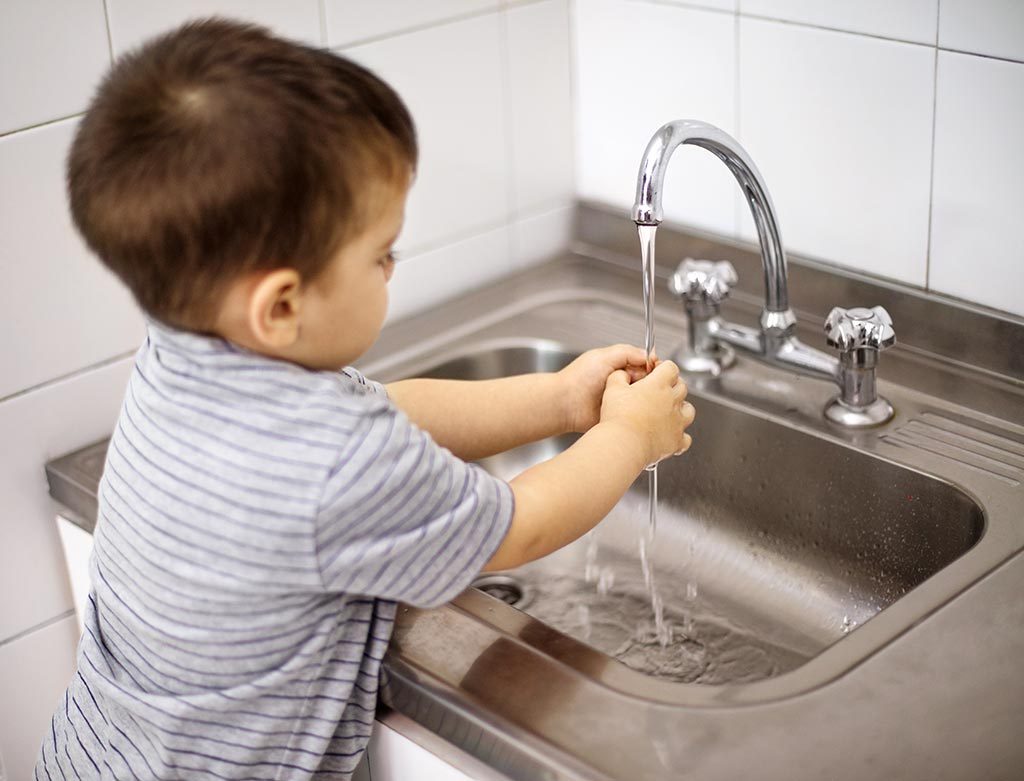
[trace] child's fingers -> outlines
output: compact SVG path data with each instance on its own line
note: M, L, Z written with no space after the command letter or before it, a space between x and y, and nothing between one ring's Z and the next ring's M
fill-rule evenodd
M631 383L639 380L646 376L648 372L645 366L627 366L626 371L629 377Z
M692 444L692 437L688 434L684 434L683 439L683 447L678 451L674 455L678 456L683 454L688 451Z
M695 407L690 402L684 402L681 408L681 412L684 423L684 428L689 427L694 421L696 413Z
M606 390L618 387L625 387L629 385L631 381L627 371L619 369L613 372L609 375L606 381Z
M661 362L653 369L648 376L653 379L655 378L666 383L670 386L675 385L680 376L680 371L677 365L670 360Z
M631 366L638 366L646 367L647 363L646 352L644 349L633 345L623 343L614 345L605 349L606 356L613 365L619 368L627 368Z

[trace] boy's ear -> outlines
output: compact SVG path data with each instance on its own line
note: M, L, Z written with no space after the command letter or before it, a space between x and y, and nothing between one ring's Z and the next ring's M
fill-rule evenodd
M300 329L300 317L302 302L301 277L295 269L284 268L272 271L263 276L250 292L247 310L247 319L252 335L265 346L278 349L288 348L298 340Z

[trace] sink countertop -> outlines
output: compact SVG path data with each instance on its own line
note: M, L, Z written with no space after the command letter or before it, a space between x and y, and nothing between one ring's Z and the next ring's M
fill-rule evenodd
M594 681L532 646L525 634L484 625L474 616L492 609L485 596L471 591L438 610L402 609L386 664L389 681L383 696L388 705L515 779L796 778L1018 779L1024 777L1024 672L1024 552L1010 555L939 608L819 686L761 702L676 705L637 700ZM1003 425L1024 448L1024 368L1024 324L967 306L956 311L961 330L909 327L907 344L884 355L880 376L977 411L977 419ZM449 348L471 336L465 313L477 306L476 328L501 319L495 305L513 306L520 295L539 301L579 278L579 255L538 267L461 298L458 304L390 326L361 366L377 377L416 366L416 356ZM899 333L901 319L939 314L950 320L945 303L916 293L797 263L790 274L793 303L808 333L813 331L805 312L821 311L829 295L880 295L882 300L834 300L838 305L883 303L893 314ZM47 465L53 495L70 506L85 526L95 517L95 473L75 469L75 456L100 460L105 442ZM627 219L584 206L579 231L586 254L620 264L626 235L611 221ZM674 263L681 251L725 253L748 281L757 259L748 249L662 231ZM1011 478L999 490L999 512L1017 523L1016 539L1024 540L1024 487ZM759 276L746 293L740 288L735 320L752 316ZM661 340L679 340L681 319L667 315L669 327L658 330ZM827 651L856 646L859 629ZM963 330L985 331L975 343L964 339ZM593 293L612 295L595 274ZM658 273L664 277L672 264L662 263ZM941 476L941 456L932 459ZM490 322L478 312L493 312Z

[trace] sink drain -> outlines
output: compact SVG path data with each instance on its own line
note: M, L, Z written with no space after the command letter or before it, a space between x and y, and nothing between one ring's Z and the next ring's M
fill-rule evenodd
M531 602L533 597L532 590L513 577L506 575L484 575L474 580L472 586L491 596L519 609L523 609Z

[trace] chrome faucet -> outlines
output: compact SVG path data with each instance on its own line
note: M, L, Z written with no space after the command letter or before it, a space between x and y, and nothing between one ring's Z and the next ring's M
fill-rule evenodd
M679 366L686 372L719 375L734 362L736 349L772 364L837 383L840 392L824 408L826 418L842 426L857 428L883 424L894 416L892 405L877 394L875 381L878 353L896 342L891 319L883 307L833 309L824 323L828 344L840 350L839 358L807 346L794 335L796 319L788 303L787 264L775 211L762 176L745 150L729 134L704 122L679 119L662 126L649 141L640 166L632 216L637 225L658 225L663 221L662 196L665 172L672 154L681 144L697 145L714 153L733 173L747 200L758 232L765 283L765 301L758 330L726 322L719 314L720 307L737 281L735 269L727 262L684 260L672 278L669 289L684 301L689 323L687 344L678 353Z

